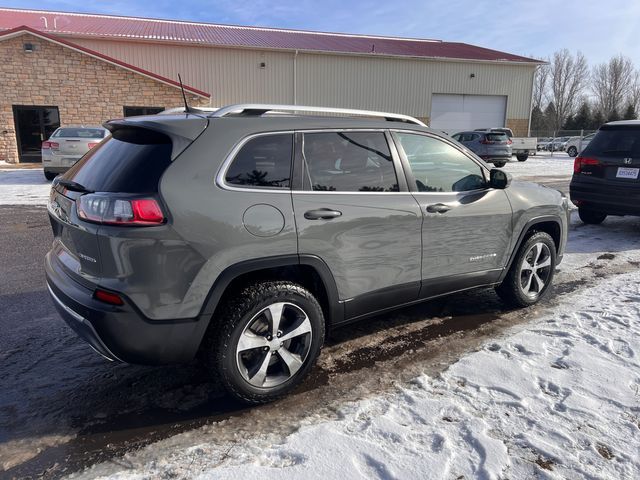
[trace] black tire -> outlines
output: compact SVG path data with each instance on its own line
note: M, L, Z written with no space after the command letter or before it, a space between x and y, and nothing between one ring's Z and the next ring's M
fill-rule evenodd
M527 160L528 158L528 154L518 154L520 155L516 155L516 157L519 162L523 162Z
M579 216L582 222L586 224L600 224L606 219L607 215L606 213L592 210L584 207L579 207L578 212Z
M494 166L498 168L501 168L505 166L507 162L494 162Z
M576 157L578 153L577 148L574 146L572 146L567 149L567 152L570 157Z
M45 169L44 174L45 178L50 181L54 180L57 175L56 173L47 171Z
M273 401L284 396L301 383L316 361L324 341L325 325L322 309L313 295L300 285L286 281L268 281L247 285L236 292L223 304L213 320L205 341L203 356L209 369L230 395L247 404L259 404ZM256 364L268 364L267 369L282 368L281 378L288 376L287 380L275 386L258 387L249 383L254 377L250 379L243 376L250 373L247 368L242 374L240 363L244 361L238 351L240 338L251 325L259 321L262 312L270 305L283 302L292 305L288 307L294 312L297 308L304 313L310 322L310 336L306 337L308 344L303 347L306 352L302 361L302 365L292 376L285 366L285 359L275 352L263 351L269 348L261 346L244 351L250 356L258 357ZM266 339L271 338L267 329L262 335ZM253 330L249 330L250 335L257 336ZM272 355L274 360L266 359ZM270 362L278 363L272 366ZM292 343L282 350L290 347Z
M503 281L496 289L497 294L509 305L519 307L526 307L534 304L544 297L552 283L556 264L556 249L555 244L551 236L545 232L534 232L524 241L517 253L506 276ZM543 260L537 263L544 264L547 258L550 260L548 267L541 267L536 273L541 272L539 276L544 277L544 285L539 291L527 294L524 287L529 279L526 273L527 269L523 268L523 262L531 263L527 258L533 252L534 256L536 251L531 249L540 244L545 245L548 256ZM529 285L532 286L533 281L529 281Z

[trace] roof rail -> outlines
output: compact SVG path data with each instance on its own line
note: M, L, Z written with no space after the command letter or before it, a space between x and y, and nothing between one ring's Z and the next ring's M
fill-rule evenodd
M383 118L388 121L395 121L415 124L421 126L426 126L423 122L411 116L400 114L365 110L324 107L293 105L261 104L236 104L220 108L208 117L243 116L259 116L269 112L291 112L328 113L349 116L363 116Z

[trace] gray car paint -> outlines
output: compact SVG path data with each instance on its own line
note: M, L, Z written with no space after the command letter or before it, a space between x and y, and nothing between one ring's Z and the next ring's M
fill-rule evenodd
M196 140L180 153L161 178L160 193L171 218L166 226L141 229L121 229L114 227L100 227L98 237L100 266L72 265L84 279L127 295L148 319L159 320L194 318L199 314L216 279L230 266L253 259L300 253L315 253L327 263L336 281L340 299L346 300L365 293L400 284L414 285L422 279L464 273L474 269L503 268L517 241L517 235L528 221L538 216L555 216L566 231L566 216L559 193L538 186L514 183L505 191L492 190L472 194L446 195L441 200L461 205L440 217L420 216L426 197L407 193L358 194L306 193L277 190L231 189L215 181L224 164L242 139L256 134L321 129L387 129L402 126L402 130L437 133L423 127L375 120L319 117L231 117L205 120L209 125L202 130L203 119L188 115L133 119L141 127L156 128L158 123L166 133L185 116L188 122L178 136ZM245 213L255 205L268 205L282 214L284 220L280 232L267 236L256 235L255 230L273 230L273 216L263 224L253 215L251 229L244 226ZM325 222L304 222L300 216L307 208L339 206L344 218ZM494 254L480 262L470 262L470 257Z

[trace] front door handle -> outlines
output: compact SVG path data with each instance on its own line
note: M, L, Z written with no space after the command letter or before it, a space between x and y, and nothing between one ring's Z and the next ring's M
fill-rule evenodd
M304 217L309 220L315 220L319 219L328 220L341 216L342 212L336 210L325 208L310 210L304 213Z
M451 209L452 208L448 205L442 203L438 203L436 204L428 205L425 210L429 213L445 213Z

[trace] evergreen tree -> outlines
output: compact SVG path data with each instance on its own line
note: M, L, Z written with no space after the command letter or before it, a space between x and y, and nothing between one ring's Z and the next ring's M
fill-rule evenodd
M600 126L606 122L606 120L603 113L598 109L593 113L589 129L591 130L595 130L599 129Z
M592 119L592 115L590 106L587 101L583 101L575 116L573 118L573 123L572 130L586 130L591 129Z
M637 113L636 113L634 105L630 102L627 106L623 115L623 120L633 120L637 119Z
M621 120L621 117L618 112L617 109L615 109L608 115L607 120L608 122L617 121Z

